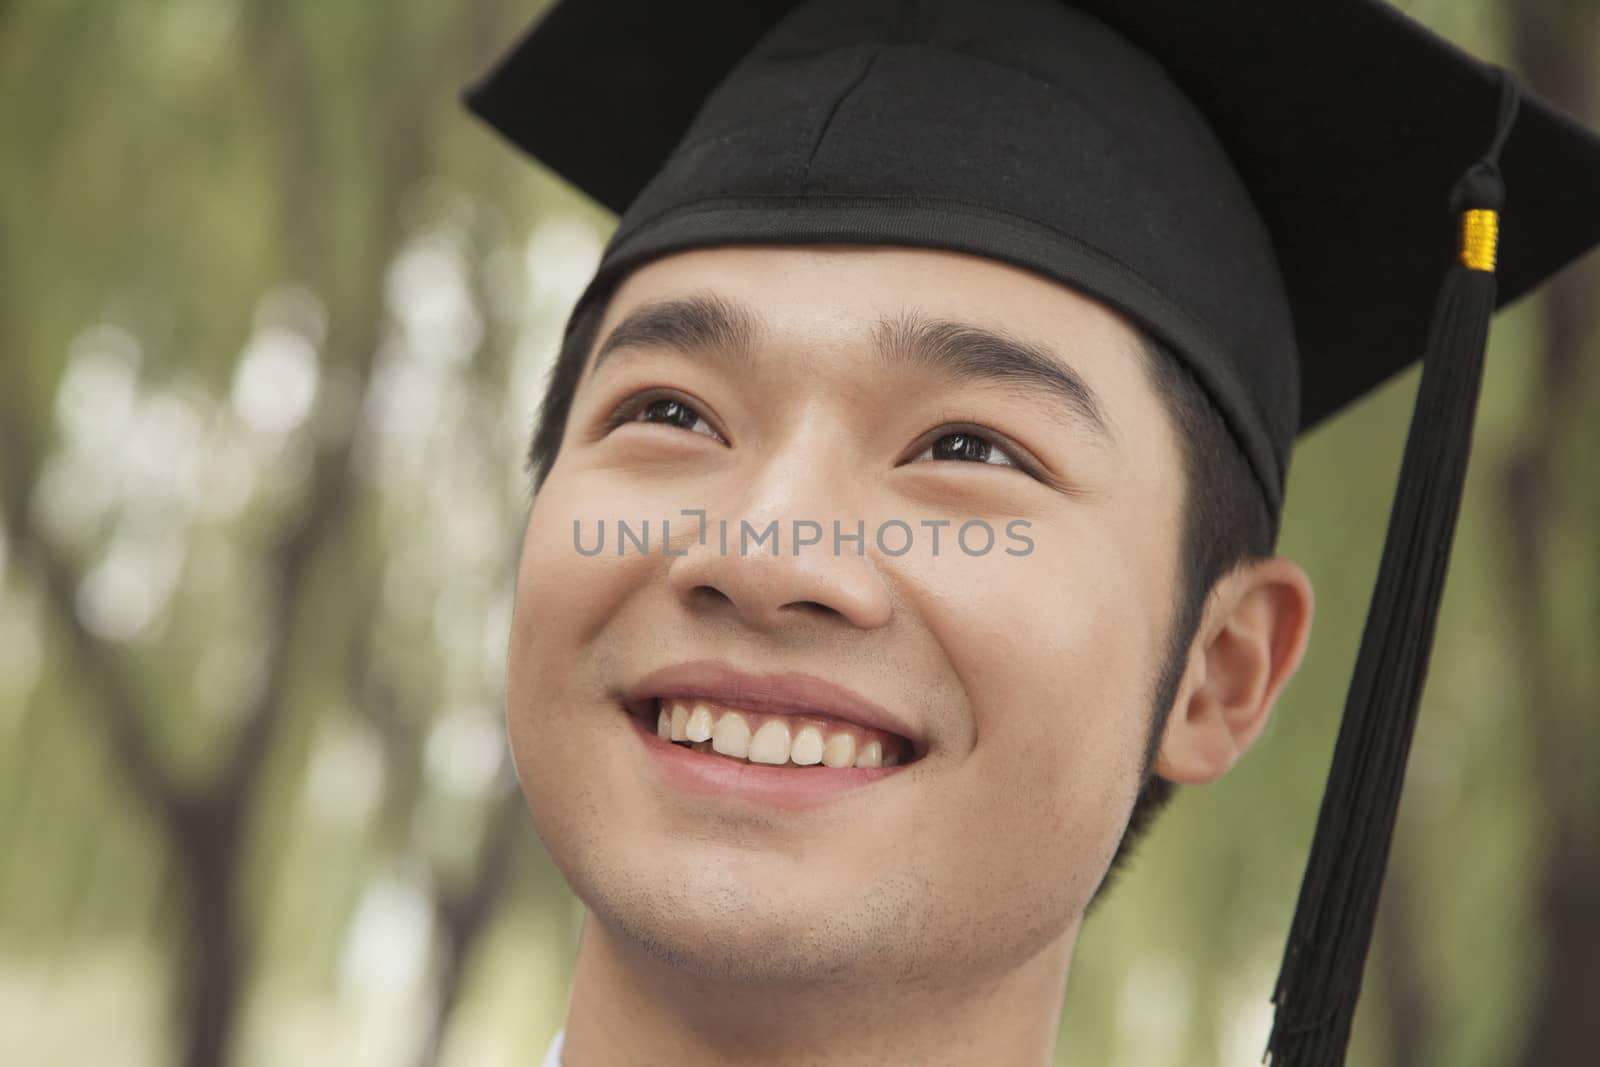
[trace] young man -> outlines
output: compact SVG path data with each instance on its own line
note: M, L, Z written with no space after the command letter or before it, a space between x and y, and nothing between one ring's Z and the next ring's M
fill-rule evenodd
M587 911L567 1024L547 1062L579 1067L637 1064L1049 1063L1077 931L1108 873L1174 784L1215 781L1252 745L1307 643L1313 595L1302 569L1272 553L1292 437L1426 351L1426 369L1391 535L1280 989L1275 1063L1341 1062L1454 521L1488 314L1600 239L1600 218L1570 195L1600 178L1600 143L1479 64L1379 6L1125 2L686 4L572 0L555 8L471 99L499 130L625 216L569 325L530 455L537 491L525 531L509 660L508 719L516 765L538 832ZM1493 249L1506 188L1507 255L1496 294ZM1460 221L1468 241L1452 267L1450 229Z

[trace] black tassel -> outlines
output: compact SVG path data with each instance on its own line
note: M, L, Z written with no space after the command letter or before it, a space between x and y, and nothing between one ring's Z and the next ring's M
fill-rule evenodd
M1448 271L1438 296L1386 542L1284 959L1273 998L1277 1010L1265 1057L1276 1067L1336 1067L1344 1062L1425 677L1467 467L1489 323L1495 309L1494 233L1505 192L1496 162L1515 117L1519 95L1515 81L1504 71L1497 134L1489 153L1463 176L1452 193L1451 208L1463 222L1462 256Z

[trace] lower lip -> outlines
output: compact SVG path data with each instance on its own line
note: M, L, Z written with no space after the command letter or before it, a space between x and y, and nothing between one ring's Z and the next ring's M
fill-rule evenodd
M904 766L831 768L820 765L806 767L762 765L696 751L663 739L639 717L629 714L628 719L643 743L650 761L670 787L691 794L723 797L785 810L809 810L821 807L838 798L872 784L903 770Z

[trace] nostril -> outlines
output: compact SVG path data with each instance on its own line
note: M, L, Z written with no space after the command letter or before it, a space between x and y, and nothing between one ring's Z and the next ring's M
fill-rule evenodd
M701 584L694 587L689 591L691 600L708 604L733 604L732 598L722 591L714 586Z
M808 612L813 610L829 616L842 617L842 613L830 606L819 602L807 600L783 605L787 609L797 609Z

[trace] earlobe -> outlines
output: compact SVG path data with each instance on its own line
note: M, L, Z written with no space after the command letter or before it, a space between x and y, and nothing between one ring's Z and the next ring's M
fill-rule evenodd
M1309 579L1296 563L1278 556L1243 566L1220 581L1210 597L1191 649L1188 666L1163 735L1154 771L1162 777L1182 784L1201 784L1222 777L1252 745L1266 725L1277 696L1300 663L1309 635L1314 602Z

